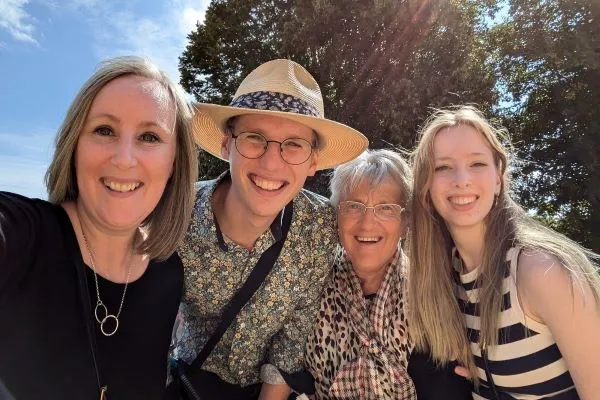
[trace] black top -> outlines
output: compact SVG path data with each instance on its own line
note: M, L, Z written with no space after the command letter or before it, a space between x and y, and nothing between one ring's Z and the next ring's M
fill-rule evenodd
M82 298L79 290L76 265L83 262L74 231L64 210L60 207L41 200L34 200L0 191L0 383L17 399L94 399L99 397L98 385L87 333ZM108 385L107 399L161 399L167 376L167 355L173 325L182 293L183 279L183 266L178 256L174 254L164 262L151 261L143 275L128 286L117 332L109 338L101 334L99 325L94 319L92 325L98 348L98 361L102 382ZM110 282L98 276L100 295L110 313L116 314L120 303L124 285ZM92 311L96 303L96 293L93 270L85 267Z
M423 353L415 350L410 354L407 371L415 386L418 400L463 400L472 399L472 383L466 379L456 374L454 370L456 363L448 363L437 366L429 353ZM372 304L378 294L374 293L365 296L368 305Z

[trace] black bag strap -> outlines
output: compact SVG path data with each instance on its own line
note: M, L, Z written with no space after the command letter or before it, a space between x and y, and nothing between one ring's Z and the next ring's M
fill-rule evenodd
M285 207L282 220L282 233L280 239L271 245L261 256L243 285L236 294L230 301L226 307L221 320L215 331L204 346L190 366L187 372L190 373L199 370L214 348L220 340L240 311L262 284L273 267L281 251L287 236L291 222L293 211L293 202L291 202Z

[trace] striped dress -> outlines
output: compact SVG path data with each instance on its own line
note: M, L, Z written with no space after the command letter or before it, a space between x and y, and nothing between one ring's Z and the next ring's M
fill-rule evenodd
M478 269L460 275L459 296L459 304L464 313L468 334L481 382L479 393L473 393L473 399L541 399L548 398L564 400L579 399L565 362L548 327L526 316L521 308L517 295L516 285L517 259L521 249L511 248L508 252L504 265L505 273L503 285L504 298L499 320L498 345L488 347L487 360L483 357L479 342L480 321L478 307L479 290L477 284ZM491 389L490 378L495 386L497 395Z

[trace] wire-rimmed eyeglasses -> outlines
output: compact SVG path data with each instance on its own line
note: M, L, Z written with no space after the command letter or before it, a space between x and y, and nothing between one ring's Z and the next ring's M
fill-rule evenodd
M236 134L232 134L237 151L244 157L250 159L257 159L263 156L267 151L269 143L277 143L280 147L280 153L283 160L289 164L294 165L298 165L307 161L310 157L313 151L314 146L307 140L300 138L289 138L281 142L273 140L267 140L262 134L254 132L243 132Z
M401 214L406 209L397 204L380 204L373 206L367 206L361 202L351 201L341 201L338 206L338 212L340 215L354 218L360 218L365 215L365 214L368 209L372 209L376 217L382 220L394 220L401 219Z

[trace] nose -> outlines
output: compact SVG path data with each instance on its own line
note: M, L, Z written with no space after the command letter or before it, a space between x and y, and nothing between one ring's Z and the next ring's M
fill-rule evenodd
M454 179L454 183L456 187L466 187L470 185L471 181L471 174L466 167L456 167L455 170Z
M369 226L375 223L377 217L375 215L374 208L368 208L364 211L366 212L361 216L360 221L360 225L364 227L365 226Z
M275 170L282 167L286 162L282 158L280 150L281 150L280 144L276 142L268 142L267 145L267 150L260 159L261 165L264 168L268 170Z
M123 134L115 144L114 151L112 159L112 164L121 169L126 169L131 168L137 164L136 149L135 143L135 139L126 138Z

